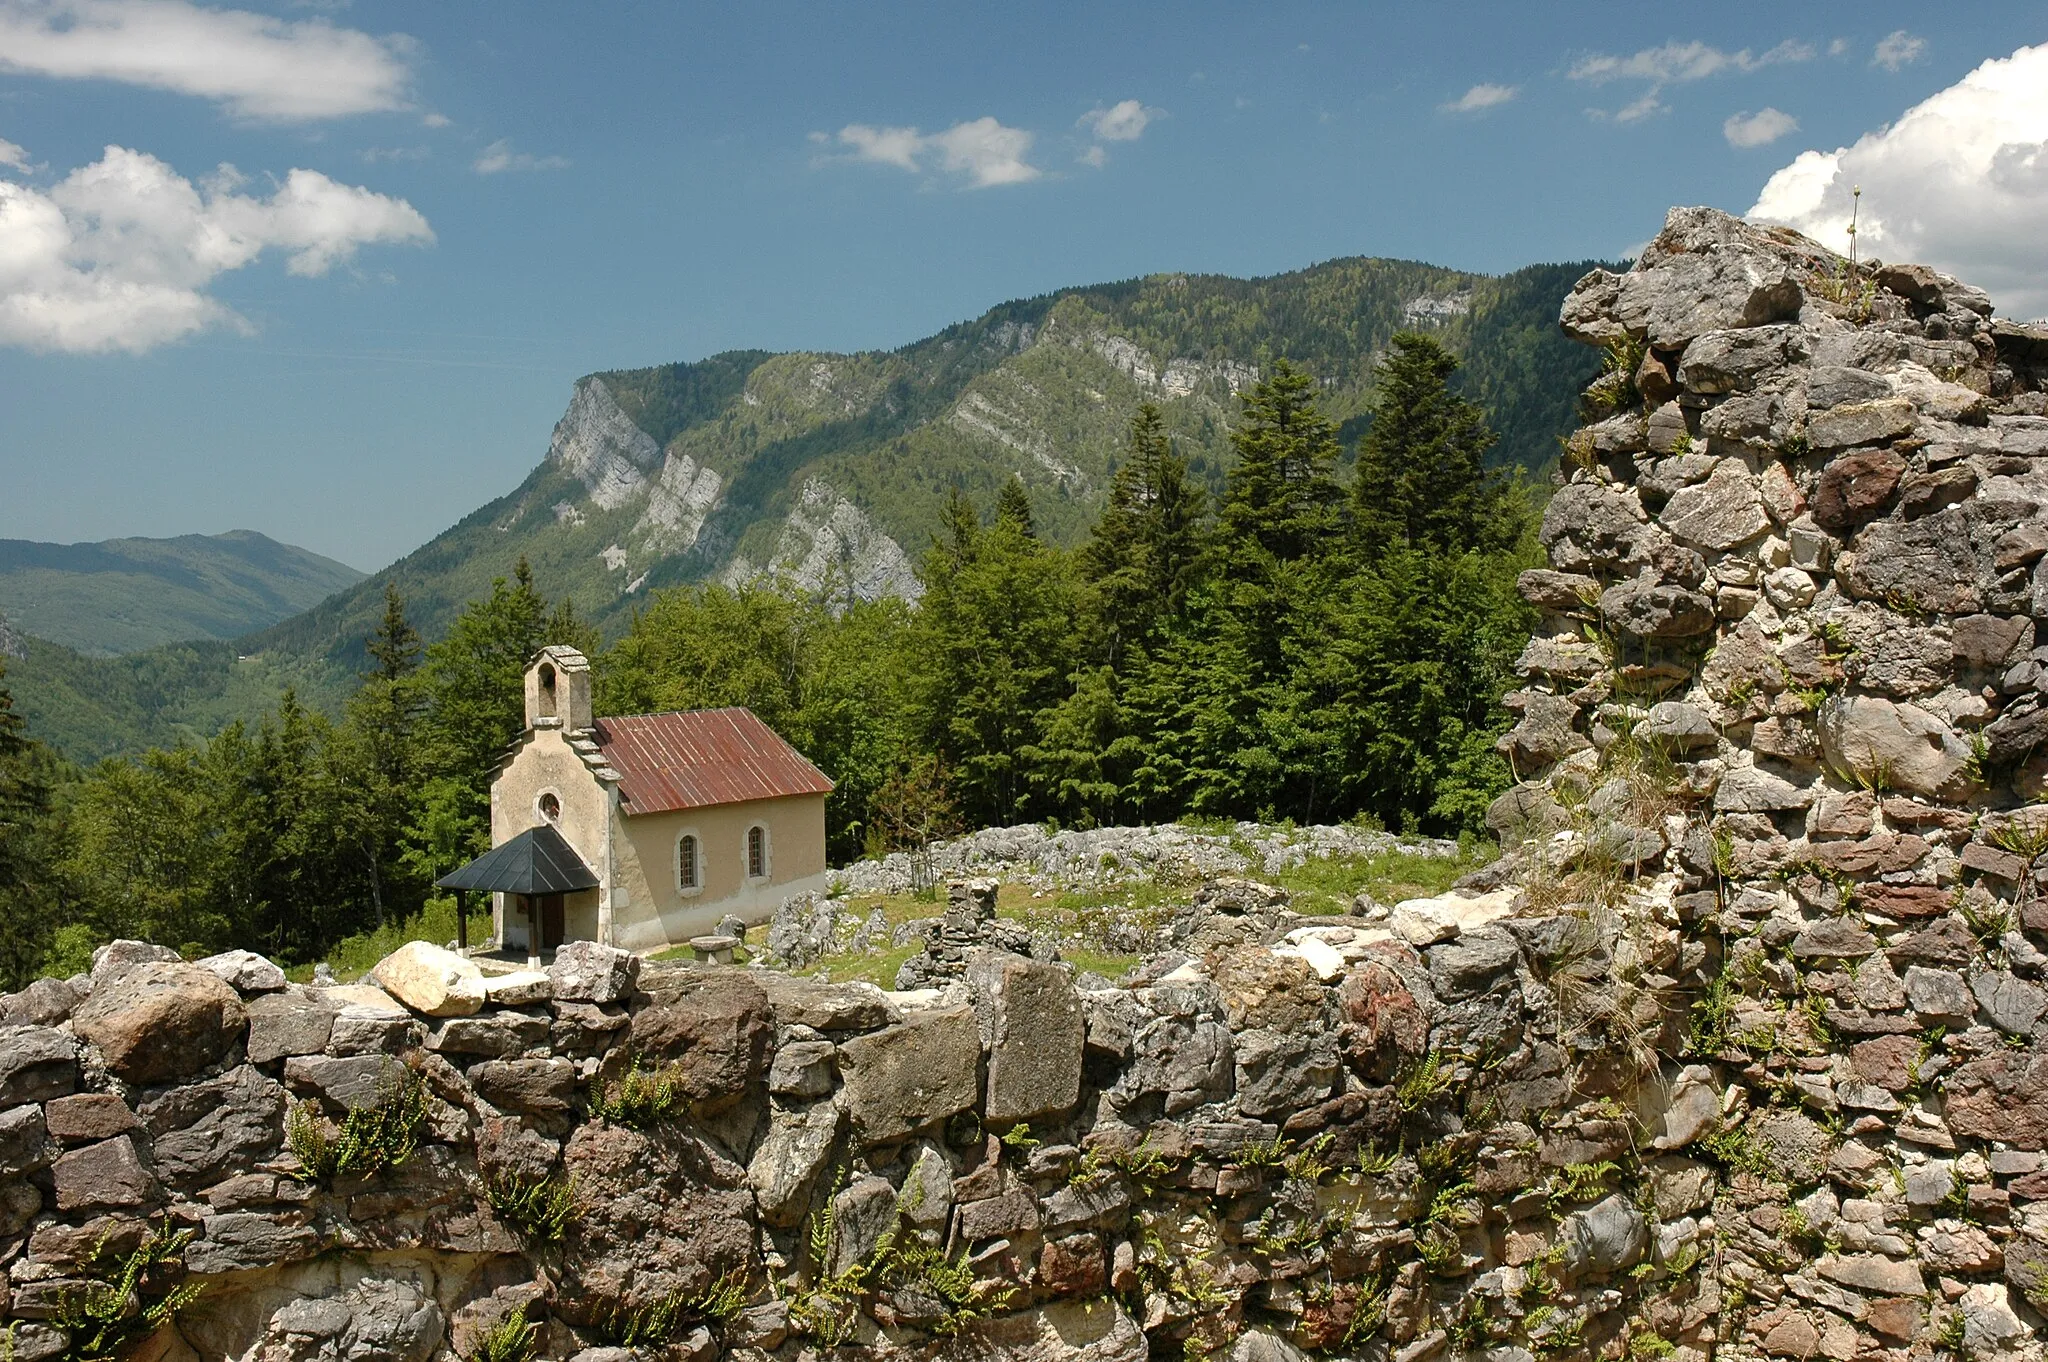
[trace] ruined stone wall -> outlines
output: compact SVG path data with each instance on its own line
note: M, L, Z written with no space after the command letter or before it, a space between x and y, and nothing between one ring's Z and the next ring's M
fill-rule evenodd
M548 973L495 975L422 944L399 951L361 985L303 988L245 952L187 964L158 948L118 942L85 974L0 999L0 1258L12 1355L312 1362L868 1358L1586 1359L1825 1357L1842 1362L2041 1362L2048 1268L2048 1072L2037 856L2048 848L2034 576L2048 546L2048 426L2040 383L2048 336L1989 320L1983 295L1924 269L1850 270L1808 242L1683 209L1627 276L1590 275L1564 309L1567 328L1613 350L1543 528L1552 563L1523 582L1545 613L1503 747L1525 779L1490 812L1511 851L1456 893L1320 919L1295 913L1284 891L1203 871L1138 942L1146 963L1117 982L1081 974L990 921L986 892L964 885L904 993L760 969L647 963L589 942L565 947Z
M1522 581L1546 620L1520 661L1527 685L1508 700L1520 720L1501 745L1525 780L1489 816L1519 852L1494 873L1523 885L1522 912L1563 904L1679 926L1681 951L1635 986L1687 1001L1685 1033L1661 1038L1665 1074L1699 1093L1700 1149L1714 1167L1710 1280L1727 1349L1803 1357L2039 1357L2048 1290L2048 1032L2043 1031L2048 865L2048 711L2035 621L2048 611L2048 330L1996 321L1985 293L1923 266L1851 265L1792 232L1757 229L1709 209L1680 209L1627 275L1589 274L1562 308L1566 332L1607 349L1609 371L1591 387L1541 534L1551 564Z

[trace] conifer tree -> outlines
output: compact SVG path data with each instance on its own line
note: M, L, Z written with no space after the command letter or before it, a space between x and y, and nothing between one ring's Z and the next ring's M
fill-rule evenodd
M1330 551L1339 525L1343 495L1333 475L1338 449L1335 424L1318 410L1313 377L1283 359L1242 398L1242 416L1230 439L1239 460L1231 473L1218 524L1218 542L1227 574L1239 575L1261 555L1285 563Z
M1372 423L1361 446L1352 494L1354 536L1362 554L1369 562L1400 543L1444 553L1510 546L1521 533L1519 509L1502 479L1485 468L1485 456L1496 440L1479 408L1452 392L1448 385L1460 362L1431 336L1402 332L1380 363L1371 407Z
M1029 493L1019 477L1013 473L1000 490L995 509L995 521L1010 525L1025 537L1036 541L1037 535Z
M0 917L0 979L9 990L30 982L46 947L53 925L47 913L53 896L43 844L50 811L50 755L29 737L5 681L4 658L0 658L0 901L10 905Z

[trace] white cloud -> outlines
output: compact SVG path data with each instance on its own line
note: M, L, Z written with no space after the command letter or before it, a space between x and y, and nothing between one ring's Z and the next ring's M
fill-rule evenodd
M423 144L406 147L373 147L364 149L360 154L362 160L367 163L419 161L427 159L432 155L431 149Z
M184 0L0 0L0 70L59 78L109 80L211 99L243 117L295 121L409 108L411 40L400 36L374 37L318 18L292 22L241 10L204 8Z
M852 159L890 165L917 173L933 170L964 177L972 188L1027 182L1039 178L1043 172L1026 160L1035 137L1027 130L1007 127L991 116L959 123L943 131L925 135L913 127L880 127L852 123L838 131L837 144L851 149ZM824 141L823 135L814 135L812 141Z
M218 275L247 266L269 248L286 252L289 273L311 278L349 261L359 246L376 243L431 243L435 237L425 218L406 201L338 183L315 171L293 168L267 198L238 193L245 177L226 164L197 185L148 154L109 145L100 160L77 170L46 191L0 179L0 344L69 352L144 351L213 326L249 329L246 322L204 290Z
M1730 116L1723 124L1724 135L1730 146L1748 148L1766 145L1798 129L1799 125L1795 118L1775 108L1767 106L1752 115L1746 111Z
M1669 111L1660 98L1666 85L1689 83L1725 73L1747 73L1776 65L1800 63L1814 59L1818 51L1809 43L1788 39L1758 55L1746 48L1730 52L1696 40L1684 42L1672 41L1628 55L1592 54L1580 58L1567 69L1567 78L1600 86L1615 81L1639 81L1649 83L1644 93L1611 115L1615 122L1629 123ZM1611 116L1598 109L1588 109L1588 115L1597 119Z
M1911 34L1906 30L1900 29L1889 34L1876 45L1872 64L1894 72L1917 61L1924 52L1927 45L1925 39Z
M1136 99L1127 99L1108 107L1098 107L1083 115L1078 124L1099 141L1128 141L1137 139L1151 122L1161 114L1160 110L1149 108Z
M1851 45L1848 39L1838 37L1830 41L1827 50L1827 54L1832 57L1840 57L1846 54L1850 49Z
M423 126L433 129L445 128L451 125L452 120L439 112L430 112L422 117L421 121Z
M27 153L24 148L0 137L0 167L26 171L29 167Z
M1491 83L1481 83L1473 86L1457 99L1439 106L1444 111L1454 113L1471 113L1493 108L1511 101L1518 96L1518 87Z
M1616 80L1644 80L1659 84L1682 83L1703 79L1726 71L1750 72L1767 66L1808 61L1817 54L1810 44L1788 39L1758 56L1747 49L1729 52L1695 40L1686 42L1673 41L1626 56L1593 54L1580 58L1566 71L1569 78L1598 84Z
M479 175L491 175L508 172L555 170L567 168L570 164L569 159L556 155L539 156L514 150L509 139L499 139L483 149L473 162L473 170Z
M1857 241L1864 255L1930 263L1990 290L2003 310L2031 316L2048 309L2048 240L2038 226L2048 215L2048 44L1986 61L1955 84L1915 106L1894 122L1832 152L1807 150L1770 177L1749 216L1794 226L1834 249L1847 250L1853 187L1863 187Z
M1107 154L1105 148L1098 144L1094 144L1085 149L1076 159L1081 163L1097 169L1103 168L1107 162Z

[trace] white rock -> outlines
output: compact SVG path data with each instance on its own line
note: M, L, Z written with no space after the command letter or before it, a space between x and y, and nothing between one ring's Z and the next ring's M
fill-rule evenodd
M553 980L543 971L518 970L507 973L487 975L484 980L485 996L494 1005L517 1005L551 1000L553 996Z
M486 996L482 973L474 963L453 952L426 942L411 941L384 958L371 972L376 981L396 999L415 1012L434 1017L465 1016L481 1010Z
M1194 961L1190 960L1157 980L1156 984L1182 984L1206 982L1209 977Z
M195 963L223 980L243 993L272 992L284 989L287 981L284 971L269 959L250 951L238 949L203 958Z
M1394 907L1390 924L1395 933L1417 946L1431 945L1454 939L1463 932L1509 916L1517 890L1511 888L1471 897L1456 892L1434 897L1403 900Z
M382 989L373 984L359 983L351 985L339 985L310 990L321 999L344 1008L361 1007L395 1015L404 1015L407 1009Z
M1274 948L1275 956L1299 958L1307 962L1324 983L1332 982L1343 975L1347 967L1344 955L1325 941L1312 937L1306 937L1296 943Z

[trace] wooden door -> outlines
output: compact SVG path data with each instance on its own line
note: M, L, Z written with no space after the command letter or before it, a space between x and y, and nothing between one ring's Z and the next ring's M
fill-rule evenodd
M541 945L543 949L552 949L563 944L565 929L564 895L558 893L541 896Z

